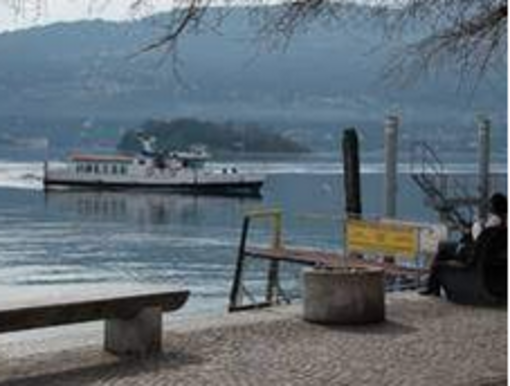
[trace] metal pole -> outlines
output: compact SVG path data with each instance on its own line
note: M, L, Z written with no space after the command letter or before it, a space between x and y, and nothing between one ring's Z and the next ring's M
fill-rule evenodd
M248 234L249 227L250 223L250 218L247 214L244 218L243 223L241 237L239 246L235 272L233 282L229 299L229 312L233 311L237 308L242 305L242 297L243 275L245 255L245 251Z
M279 261L270 261L268 269L268 278L266 290L266 301L271 304L278 302L279 276ZM273 221L273 237L272 248L276 251L281 250L283 246L282 233L282 228L283 224L282 219L282 212L276 212L272 215Z
M385 142L385 162L384 197L384 213L386 217L391 218L396 217L397 181L397 151L398 134L399 118L393 115L387 117L384 128Z
M482 222L487 218L489 195L489 183L490 161L490 120L486 117L479 117L478 124L479 154L479 194L478 217Z

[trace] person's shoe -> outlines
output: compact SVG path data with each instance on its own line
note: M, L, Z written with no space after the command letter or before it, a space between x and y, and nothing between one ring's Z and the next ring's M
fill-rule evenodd
M418 293L423 296L440 296L440 291L439 289L431 288L427 288L420 290Z

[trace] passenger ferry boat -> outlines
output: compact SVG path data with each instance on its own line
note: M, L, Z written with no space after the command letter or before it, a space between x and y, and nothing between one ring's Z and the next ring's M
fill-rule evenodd
M155 152L153 138L141 138L143 151L136 156L75 154L64 164L51 164L45 161L43 182L46 190L75 188L121 190L133 189L140 190L165 190L177 192L231 195L259 195L265 177L259 174L241 172L234 167L230 168L211 169L205 167L206 162L210 157L205 148L196 147L184 152Z

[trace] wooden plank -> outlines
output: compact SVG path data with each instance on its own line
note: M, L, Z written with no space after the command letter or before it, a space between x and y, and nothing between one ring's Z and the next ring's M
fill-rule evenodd
M270 302L259 302L261 303L257 303L245 305L236 305L232 307L229 308L229 312L246 311L260 309L270 307L274 304Z
M161 307L162 311L172 311L181 308L189 298L189 291L183 290L136 290L130 291L126 289L122 291L112 291L107 293L99 294L93 291L77 293L62 293L60 297L46 298L42 297L35 297L24 301L20 300L14 304L12 300L7 302L0 302L0 332L8 332L34 328L60 325L119 317L124 318L132 316L142 309L148 307Z
M282 248L278 249L252 248L248 248L245 252L247 256L257 258L275 260L287 262L296 263L307 265L318 265L331 266L338 265L341 260L341 255L330 252L318 251L314 250Z
M246 250L247 256L263 259L274 260L285 262L295 263L304 265L332 267L339 266L343 258L342 255L334 252L303 249L294 249L284 248L280 249L258 248L250 248ZM347 261L348 266L361 267L377 267L385 269L386 273L392 275L416 275L417 272L424 273L428 271L426 269L422 269L410 267L399 266L392 263L381 261L368 260L360 258L351 257Z

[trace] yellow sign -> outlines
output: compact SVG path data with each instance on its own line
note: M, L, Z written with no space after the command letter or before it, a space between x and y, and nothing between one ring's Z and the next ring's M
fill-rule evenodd
M393 256L398 256L414 258L417 253L417 228L408 225L390 224L372 221L356 220L348 219L346 225L346 239L348 251L352 252L369 253L378 253Z

